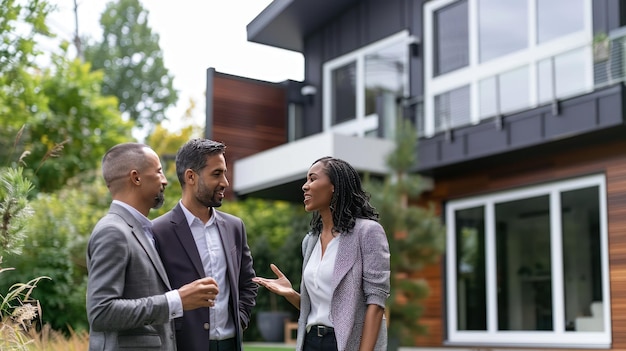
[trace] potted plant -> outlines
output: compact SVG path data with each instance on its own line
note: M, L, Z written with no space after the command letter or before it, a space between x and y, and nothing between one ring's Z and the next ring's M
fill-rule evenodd
M593 52L594 62L599 62L608 60L610 52L610 42L609 38L607 34L603 32L599 32L594 36L593 41Z

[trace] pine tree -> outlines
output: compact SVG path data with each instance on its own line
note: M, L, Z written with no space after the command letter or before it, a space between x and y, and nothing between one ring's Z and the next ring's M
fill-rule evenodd
M445 229L439 217L435 213L432 207L426 208L412 204L424 192L425 181L419 175L411 173L417 163L416 151L417 143L416 130L409 121L400 119L395 137L396 147L388 156L386 161L390 171L383 181L378 181L366 176L366 187L372 196L371 200L380 213L380 222L388 235L391 257L391 294L387 306L387 315L389 319L389 333L390 345L394 339L404 344L412 344L412 337L425 332L425 328L418 322L423 310L423 299L428 296L429 290L426 280L416 278L418 272L426 266L437 262L444 249Z

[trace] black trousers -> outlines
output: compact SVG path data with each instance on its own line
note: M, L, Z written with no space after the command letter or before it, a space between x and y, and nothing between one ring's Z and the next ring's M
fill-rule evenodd
M335 334L333 329L331 328L320 326L313 326L310 330L305 336L303 346L303 351L337 351L337 344Z
M216 341L218 340L210 340L210 342L209 347L210 351L234 351L236 348L235 342L235 338L229 338L231 339L222 340Z

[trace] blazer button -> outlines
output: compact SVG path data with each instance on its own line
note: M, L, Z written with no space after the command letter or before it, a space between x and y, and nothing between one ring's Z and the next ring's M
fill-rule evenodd
M210 327L209 323L204 323L203 327L205 330L209 330L210 328Z

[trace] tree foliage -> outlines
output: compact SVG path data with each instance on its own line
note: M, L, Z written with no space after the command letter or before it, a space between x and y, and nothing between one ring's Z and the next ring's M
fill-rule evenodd
M77 331L88 329L85 305L87 274L85 256L87 240L97 221L108 211L110 200L106 187L98 172L92 172L77 179L72 179L68 186L57 192L41 195L29 202L35 215L29 220L27 238L28 245L24 247L20 255L9 255L4 258L15 269L5 273L0 282L0 291L5 291L16 282L27 281L34 273L50 277L51 281L42 281L31 295L42 303L42 323L50 325L53 329L68 333L72 330Z
M34 215L29 205L28 194L33 188L31 182L23 176L22 168L0 167L0 217L2 221L0 225L0 273L4 277L0 282L5 281L4 276L14 269L1 267L5 255L21 254L25 236L28 234L28 219ZM0 350L27 350L26 346L30 342L24 334L41 315L41 308L37 300L33 299L31 295L40 280L49 278L44 276L28 280L26 283L19 282L0 289Z
M400 121L396 134L396 149L388 155L387 162L391 172L383 181L377 181L366 177L365 187L372 195L372 201L380 214L380 221L387 234L391 252L391 295L387 305L390 326L389 333L391 337L410 344L413 337L425 331L419 320L423 310L423 299L428 296L429 290L427 281L417 278L419 271L429 264L437 262L444 249L445 229L440 219L431 208L412 205L412 201L417 200L425 187L421 177L410 172L416 164L416 156L417 136L414 128L409 121Z
M221 210L239 217L245 222L248 238L248 242L253 258L253 265L257 276L268 277L275 277L270 268L270 263L275 263L289 279L298 291L301 280L302 264L302 241L308 230L308 224L310 217L304 210L302 206L281 201L273 201L251 198L242 201L230 202L225 202ZM244 335L245 340L254 341L262 340L256 318L257 312L272 311L281 311L290 313L293 319L297 318L298 312L290 303L265 289L259 289L255 307L252 313L252 323Z
M100 88L103 73L91 72L89 64L67 58L68 43L62 43L57 53L46 57L50 61L44 65L44 55L37 49L38 41L50 33L44 21L52 9L48 2L37 0L28 2L8 0L0 0L0 39L0 118L0 165L16 165L17 156L22 155L20 164L24 169L24 173L39 191L49 192L60 188L71 178L80 173L97 168L104 151L116 143L131 140L131 125L123 121L117 107L116 98L102 96ZM50 163L45 161L62 153L64 157L58 162ZM28 149L29 155L21 154Z
M13 151L8 142L14 140L15 136L24 124L28 120L44 106L47 99L40 92L41 81L39 76L35 74L37 67L35 60L39 53L36 49L36 41L39 36L49 36L50 32L45 23L45 19L52 9L46 1L32 0L25 5L16 0L0 0L0 88L0 131L0 161L14 158L8 154Z
M32 119L29 130L29 147L31 151L31 159L42 160L43 163L30 165L33 171L32 176L41 191L47 192L59 189L70 179L83 172L97 169L101 159L107 149L118 143L132 140L130 123L124 122L116 108L116 101L114 97L103 96L100 92L101 72L90 72L90 66L78 60L67 60L64 55L53 55L53 67L45 70L43 74L42 92L48 99L46 107L49 111ZM64 156L55 162L45 162L46 158L58 156L62 150Z
M166 119L165 112L169 106L175 104L178 98L178 93L173 86L173 77L165 66L163 60L163 54L159 45L159 35L153 32L148 23L148 11L144 9L139 0L119 0L115 2L109 2L100 20L103 31L102 41L86 45L85 52L85 60L92 62L94 70L104 70L104 76L102 90L104 94L117 96L119 103L119 109L140 127L146 125L155 125Z
M33 189L32 183L27 179L23 177L23 173L21 168L0 168L0 258L7 254L20 254L24 243L27 221L32 217L33 213L28 201L28 195Z

